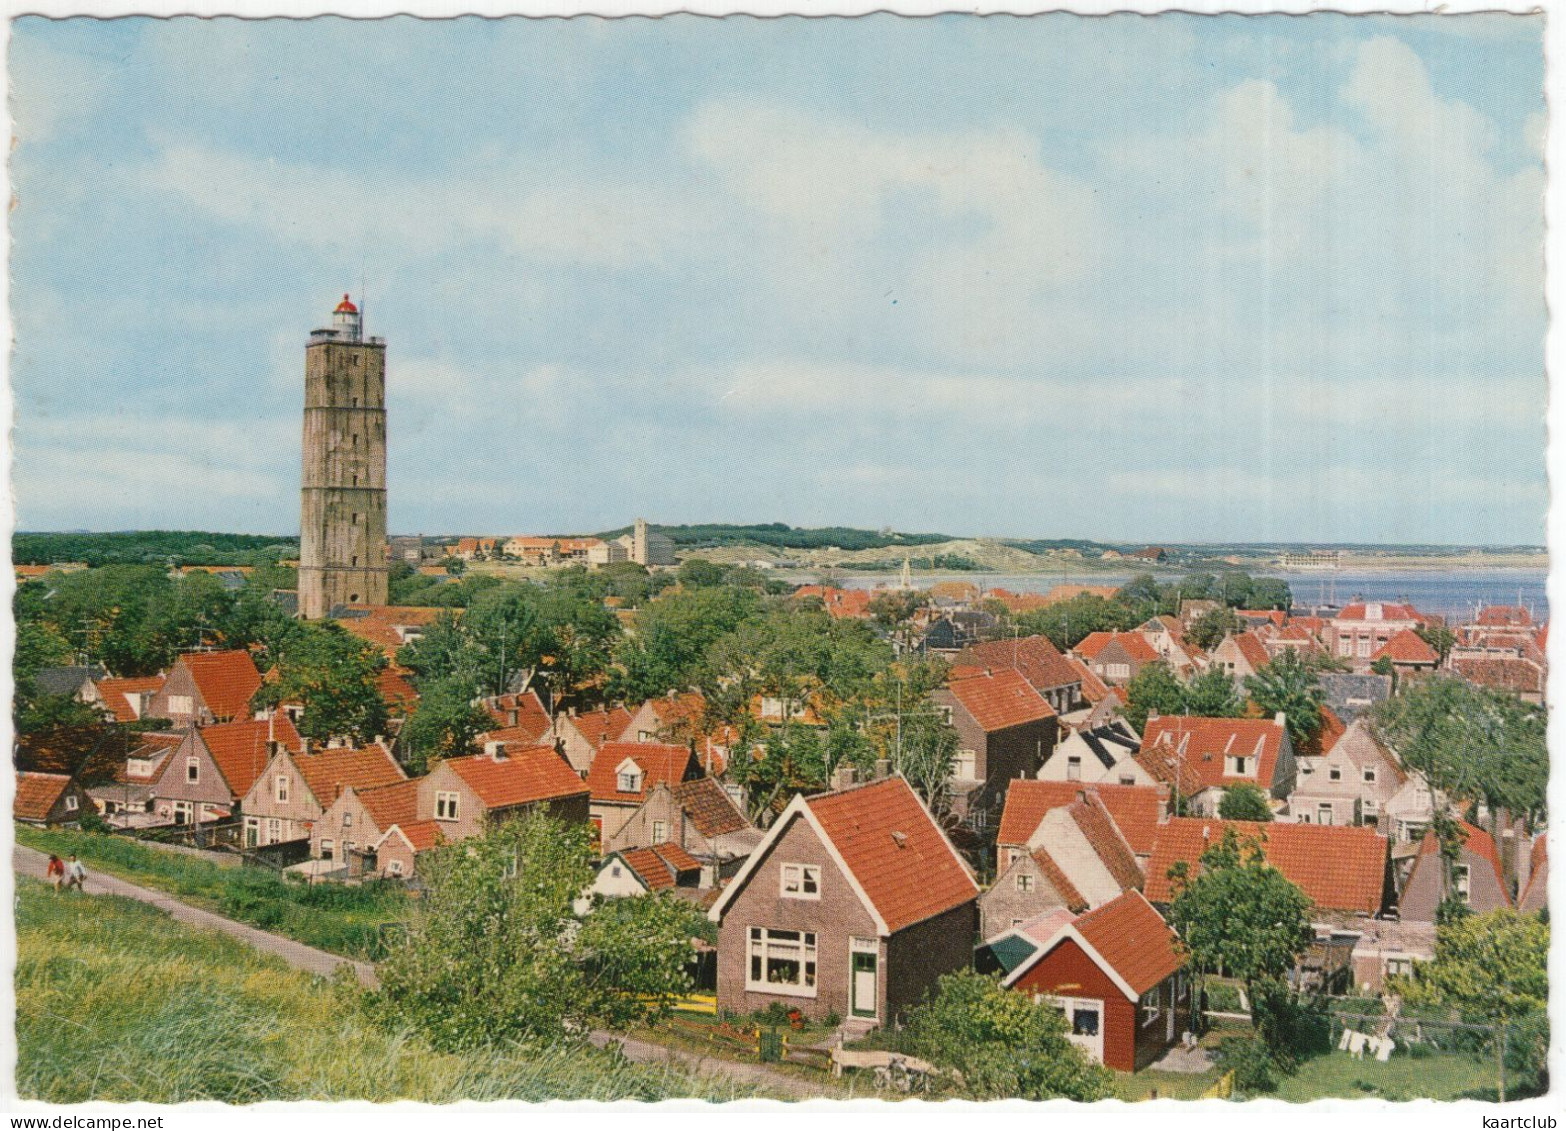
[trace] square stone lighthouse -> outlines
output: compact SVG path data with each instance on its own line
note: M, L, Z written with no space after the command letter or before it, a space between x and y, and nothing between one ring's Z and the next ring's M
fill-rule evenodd
M299 612L306 619L324 618L337 605L385 605L388 600L388 564L386 554L386 461L385 340L363 337L360 311L346 294L333 313L331 327L313 330L307 342L301 511L301 549L298 576Z

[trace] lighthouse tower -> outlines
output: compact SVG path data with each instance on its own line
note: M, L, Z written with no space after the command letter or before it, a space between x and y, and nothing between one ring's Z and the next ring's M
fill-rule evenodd
M346 293L332 314L331 326L312 331L307 344L301 511L301 548L298 585L300 614L307 619L326 617L338 605L382 605L387 604L385 340L363 337L362 314Z

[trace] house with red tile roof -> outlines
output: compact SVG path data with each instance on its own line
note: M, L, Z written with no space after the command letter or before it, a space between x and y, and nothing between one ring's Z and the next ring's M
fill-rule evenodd
M869 606L875 595L873 591L866 589L846 589L822 585L804 585L795 590L791 599L797 602L809 600L820 601L828 614L835 619L856 619L865 620L870 618Z
M1183 971L1187 962L1175 933L1140 892L1131 891L1056 928L1055 933L1008 973L1002 983L1013 990L1052 1002L1066 1015L1070 1039L1097 1061L1119 1071L1134 1072L1149 1065L1192 1026L1192 991Z
M571 711L555 720L555 734L564 755L573 768L585 778L598 751L605 742L622 740L632 724L632 715L625 707L617 705L593 711Z
M1398 671L1413 672L1425 672L1434 671L1440 662L1439 654L1412 629L1403 629L1393 634L1387 642L1374 651L1371 657L1372 665L1384 658Z
M85 779L83 783L96 808L110 823L119 827L142 826L157 823L154 788L169 758L186 736L178 732L155 731L126 734L123 759L116 764L110 780Z
M1317 618L1301 617L1291 620L1282 626L1273 630L1262 629L1257 634L1270 659L1274 659L1286 652L1292 651L1301 656L1326 653L1320 638L1321 627L1312 627L1325 624Z
M184 653L176 661L161 687L151 696L147 717L171 719L175 728L202 726L252 718L251 698L261 685L261 676L248 652L240 650Z
M51 826L77 823L85 808L92 808L92 803L86 792L70 774L19 771L16 775L16 790L13 800L13 819L24 824L43 826Z
M407 679L404 672L393 665L389 665L376 675L376 687L391 719L404 719L415 711L420 697L417 691Z
M464 610L440 607L400 606L383 605L379 606L346 606L333 610L334 621L349 633L380 648L389 661L395 663L397 654L402 647L419 639L432 624L443 615L454 620L459 619Z
M286 714L280 711L269 717L196 727L186 732L166 762L152 790L157 814L165 823L194 824L224 818L232 813L279 751L303 752L303 741Z
M1407 875L1402 881L1398 901L1399 917L1406 922L1434 922L1443 899L1450 895L1478 914L1513 906L1495 841L1487 831L1461 821L1464 840L1459 859L1448 867L1440 851L1440 843L1434 832L1427 832L1408 865Z
M1092 672L1107 684L1114 686L1124 685L1137 675L1144 666L1163 659L1142 632L1093 632L1072 648L1072 653L1085 662Z
M395 825L408 826L418 821L418 779L403 779L389 784L361 788L347 785L314 824L311 831L311 858L332 861L348 869L350 876L366 874L365 867L375 844ZM385 875L383 866L369 872L374 875Z
M1540 704L1544 702L1547 683L1547 669L1545 663L1523 655L1495 649L1465 649L1454 649L1449 658L1448 667L1451 673L1474 686L1514 695L1526 703Z
M295 751L280 749L273 755L241 801L245 847L255 847L307 839L317 844L314 834L316 824L347 788L365 790L401 782L407 777L386 746L374 743L364 748L332 747Z
M541 745L515 748L499 742L490 742L482 754L444 759L418 781L413 821L406 821L406 811L396 814L398 818L373 845L376 869L383 875L404 878L418 874L418 857L434 848L482 835L492 824L537 812L567 823L588 823L588 787L553 746Z
M1040 848L1032 851L1022 850L1010 855L1010 864L1004 864L994 882L979 898L980 937L989 940L1053 910L1063 910L1074 915L1086 911L1090 904L1046 849Z
M1059 733L1057 713L1020 671L1010 667L983 671L968 678L950 680L947 686L931 691L930 698L958 733L958 748L952 784L953 810L979 832L993 827L1003 804L1007 784L1016 778L1034 776L1056 745Z
M1082 675L1045 635L1034 635L1010 640L1002 640L972 645L954 657L954 666L992 670L1011 669L1017 671L1050 705L1057 714L1066 714L1082 705Z
M1411 605L1404 603L1368 602L1356 600L1330 619L1324 635L1324 642L1330 654L1349 661L1356 671L1368 670L1374 655L1400 632L1415 629L1428 622L1440 620L1421 613Z
M1398 761L1375 737L1367 721L1361 718L1345 729L1325 707L1323 713L1334 722L1323 728L1329 735L1324 754L1302 753L1298 759L1297 787L1289 794L1286 819L1302 823L1330 825L1362 825L1384 829L1388 803L1398 794L1407 776Z
M711 886L735 873L760 843L762 834L743 813L715 778L704 776L678 782L660 781L651 786L642 805L635 809L615 833L604 840L604 851L622 851L671 842L701 861L705 869L701 886Z
M1197 647L1186 640L1184 627L1179 618L1165 613L1151 618L1138 627L1136 631L1143 636L1156 653L1182 678L1190 678L1206 661L1206 657Z
M645 847L612 851L600 864L589 894L607 898L633 897L680 889L694 889L698 887L702 869L702 863L676 844L668 842Z
M116 722L128 723L137 721L150 710L152 700L165 681L165 677L161 674L147 677L113 678L103 678L96 681L99 707Z
M698 690L674 692L647 700L636 709L629 720L611 740L678 744L694 748L704 773L721 775L729 763L732 748L739 738L737 730L727 725L708 723L706 699ZM779 700L758 696L752 707L752 714L768 725L781 725L786 706ZM794 701L786 705L788 720L814 726L823 725L812 702L808 698L802 702Z
M1155 780L1166 783L1179 793L1188 811L1197 815L1216 815L1225 789L1241 783L1252 785L1280 801L1295 788L1297 766L1283 714L1270 719L1241 719L1176 716L1150 716L1145 724L1142 745L1137 761Z
M1090 791L1107 811L1118 831L1138 858L1147 857L1151 852L1158 828L1168 817L1170 810L1170 793L1166 786L1099 784L1021 779L1010 783L996 839L1001 864L1016 856L1024 854L1033 843L1043 818L1053 810L1068 807Z
M913 789L899 776L810 797L795 796L708 914L719 925L717 991L719 1008L746 1015L776 1002L819 1020L832 1015L869 1024L887 1025L918 1003L940 975L970 967L978 920L976 906L979 889L970 870Z
M1089 786L1068 804L1051 808L1044 815L1024 847L1029 854L1043 849L1089 907L1099 906L1130 890L1140 890L1145 884L1139 859L1095 788Z
M1261 823L1204 818L1174 817L1161 825L1145 870L1145 895L1155 904L1168 905L1177 892L1169 873L1176 863L1184 863L1192 877L1199 874L1202 853L1222 842L1226 830L1233 829L1242 843L1254 841L1261 846L1266 861L1303 890L1312 901L1318 916L1347 918L1378 914L1388 902L1388 839L1371 828L1297 824L1280 821Z
M673 785L702 776L700 764L688 746L655 742L607 742L599 749L585 782L590 792L590 814L604 844L610 843L629 819L646 801L650 790L659 783Z
M1253 632L1248 631L1235 634L1227 634L1211 653L1210 664L1217 666L1232 676L1237 685L1242 683L1245 677L1255 674L1271 662L1272 657L1262 639Z

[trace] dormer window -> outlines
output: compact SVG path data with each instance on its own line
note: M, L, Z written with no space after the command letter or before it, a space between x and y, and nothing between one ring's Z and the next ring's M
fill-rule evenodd
M616 769L617 790L622 793L640 793L642 789L643 775L642 769L634 760L627 758Z
M1249 776L1251 759L1242 755L1230 755L1225 759L1226 771L1227 776L1244 777Z

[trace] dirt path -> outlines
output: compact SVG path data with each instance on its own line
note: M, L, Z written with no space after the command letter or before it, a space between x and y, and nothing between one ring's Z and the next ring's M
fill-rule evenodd
M181 902L162 892L138 886L114 876L89 870L84 887L86 894L108 894L131 898L158 908L176 920L194 927L218 930L241 940L261 951L278 956L296 968L324 976L331 976L342 966L350 966L362 985L373 989L377 983L374 967L370 963L348 959ZM47 862L47 854L16 844L13 848L13 866L16 873L44 879ZM74 898L76 893L64 892L60 898Z
M374 964L345 958L183 903L168 895L101 872L89 871L83 888L87 895L116 895L140 901L163 911L179 922L195 927L217 930L241 940L263 952L276 955L295 968L329 977L343 966L350 966L361 984L371 990L378 985ZM646 1041L595 1030L590 1039L599 1047L618 1042L627 1058L638 1063L672 1064L692 1073L740 1080L781 1096L803 1099L826 1096L825 1089L813 1087L809 1081L767 1069L763 1066L688 1054ZM13 845L13 870L18 874L43 880L46 872L47 854L19 845ZM62 893L60 898L76 898L76 893Z

